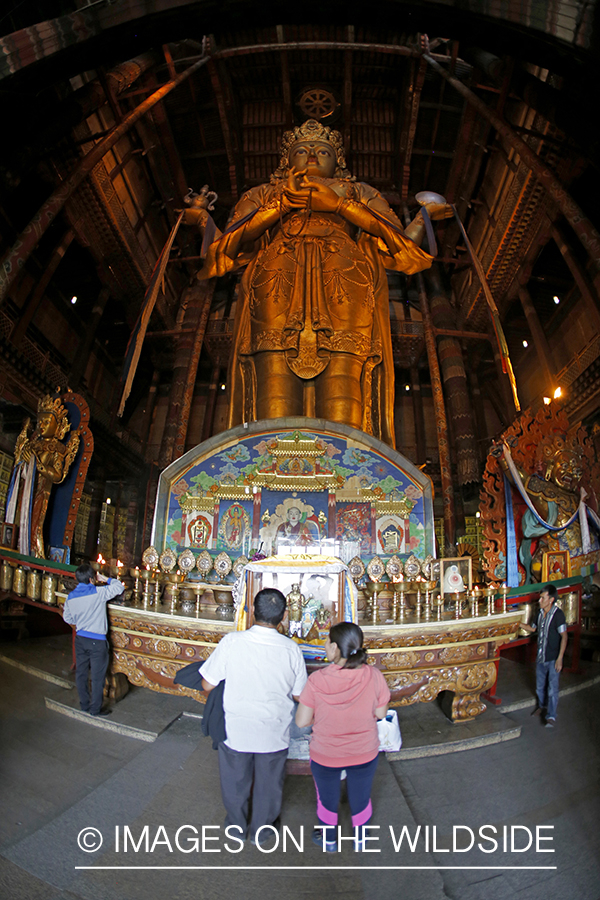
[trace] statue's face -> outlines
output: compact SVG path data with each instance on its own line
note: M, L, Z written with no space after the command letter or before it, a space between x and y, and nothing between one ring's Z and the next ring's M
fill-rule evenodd
M291 507L288 511L287 517L289 523L293 526L299 523L301 516L300 510L295 507Z
M555 457L552 469L552 480L559 486L571 491L576 490L580 484L583 474L579 458L575 455L565 451L560 451Z
M336 155L334 149L328 143L308 141L301 141L292 146L289 157L290 168L298 170L307 169L307 174L325 177L333 177L336 167Z
M45 438L51 438L56 434L57 426L57 422L52 413L47 412L39 416L37 424L37 429L40 435Z

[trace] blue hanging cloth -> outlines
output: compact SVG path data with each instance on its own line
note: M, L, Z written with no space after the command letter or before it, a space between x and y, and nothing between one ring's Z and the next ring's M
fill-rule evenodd
M504 474L505 503L506 509L506 555L507 577L506 583L509 588L518 587L519 583L518 559L513 507L511 489L510 483Z

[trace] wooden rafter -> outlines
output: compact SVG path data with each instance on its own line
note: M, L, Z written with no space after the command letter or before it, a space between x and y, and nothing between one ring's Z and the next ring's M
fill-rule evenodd
M211 60L207 66L218 108L224 143L228 160L233 202L237 201L243 178L243 170L241 152L241 142L237 134L236 119L233 113L233 101L231 93L228 89L227 78L225 70L219 67L223 64Z
M406 98L404 121L400 137L400 150L399 181L401 186L401 196L403 201L407 200L410 171L410 163L413 150L421 94L427 66L424 60L412 63L412 75Z

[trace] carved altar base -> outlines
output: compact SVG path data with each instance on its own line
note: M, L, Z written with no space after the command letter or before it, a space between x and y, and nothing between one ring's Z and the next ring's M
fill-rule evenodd
M455 723L469 721L486 710L480 694L491 688L496 681L500 647L516 638L523 612L519 610L473 619L387 626L363 626L369 662L381 669L392 693L392 705L399 706L431 701L440 694L443 712ZM201 697L198 693L174 684L173 679L180 668L192 662L203 663L226 632L234 630L233 623L193 615L173 615L169 613L109 604L113 658L112 671L123 673L132 684L167 693ZM308 662L309 670L322 664Z

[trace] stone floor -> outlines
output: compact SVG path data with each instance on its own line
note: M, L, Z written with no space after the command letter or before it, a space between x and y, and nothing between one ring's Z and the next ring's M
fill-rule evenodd
M381 757L373 792L375 836L370 854L354 854L349 840L339 854L324 854L309 841L314 819L314 788L309 777L291 774L286 781L282 814L285 837L270 853L225 840L216 754L200 730L201 706L191 699L166 696L141 689L132 691L100 725L88 717L77 718L68 640L55 638L0 644L0 757L2 764L0 835L0 896L16 900L124 900L177 900L237 897L260 900L305 900L322 895L341 898L495 900L499 898L597 900L600 896L599 728L596 713L600 699L600 666L586 666L579 675L563 675L557 728L547 730L530 714L533 702L531 667L502 660L498 688L503 704L489 709L472 725L452 726L435 703L399 709L404 741L400 754ZM344 838L351 835L345 807L340 818ZM536 832L553 840L535 846ZM464 851L474 832L474 849ZM100 833L103 846L92 851ZM523 851L532 833L534 845Z

